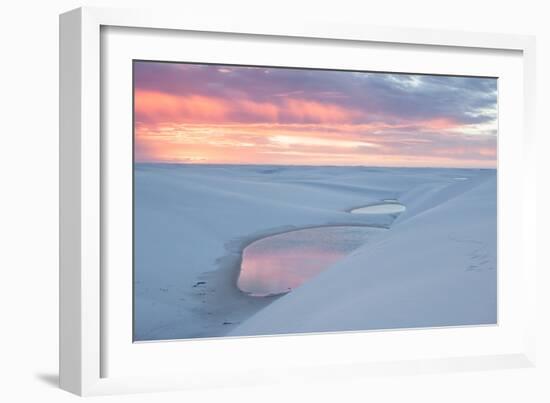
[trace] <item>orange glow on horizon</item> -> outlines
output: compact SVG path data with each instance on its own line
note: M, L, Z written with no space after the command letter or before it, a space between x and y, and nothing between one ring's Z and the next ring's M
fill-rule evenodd
M459 147L442 148L432 152L429 157L414 154L408 155L401 150L394 150L392 144L382 135L373 132L399 130L401 125L374 124L370 125L328 125L228 124L203 124L151 126L139 123L136 128L136 162L147 162L221 164L331 165L416 166L486 167L493 168L497 150L491 146L477 147L478 158L464 158L457 160L459 156L468 154L469 148ZM431 144L430 138L411 138L401 139L400 144ZM455 134L444 134L452 138Z

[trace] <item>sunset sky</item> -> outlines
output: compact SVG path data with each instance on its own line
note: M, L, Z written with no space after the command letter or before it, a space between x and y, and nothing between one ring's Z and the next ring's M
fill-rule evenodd
M248 67L135 61L134 66L135 162L319 165L417 166L428 167L496 167L497 119L497 79L280 68Z

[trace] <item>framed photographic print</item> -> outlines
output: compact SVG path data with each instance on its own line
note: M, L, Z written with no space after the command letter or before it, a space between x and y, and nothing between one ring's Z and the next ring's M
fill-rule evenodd
M77 394L100 394L253 383L300 376L319 378L345 373L401 373L529 366L533 364L534 243L526 240L535 216L524 206L534 190L530 175L535 167L528 158L533 146L533 38L523 36L347 26L315 23L284 27L263 22L200 20L147 12L85 8L61 15L61 151L60 378L62 387Z

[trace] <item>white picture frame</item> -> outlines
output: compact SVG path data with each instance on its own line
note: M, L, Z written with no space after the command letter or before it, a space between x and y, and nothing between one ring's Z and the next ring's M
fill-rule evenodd
M64 389L80 395L88 395L153 391L222 385L239 385L310 378L317 379L375 374L400 374L533 366L535 361L534 347L536 263L535 259L535 211L528 206L535 193L534 130L535 38L527 36L360 26L304 20L301 25L281 24L277 21L236 19L218 20L165 12L95 8L81 8L61 15L60 22L60 385ZM126 312L124 305L114 306L108 296L114 287L123 287L122 294L127 295L133 284L117 281L106 271L108 242L104 232L110 218L104 211L108 202L109 181L118 180L107 163L119 149L101 135L111 128L104 120L107 112L102 109L105 94L110 94L109 82L102 81L106 42L102 34L108 26L120 29L148 29L166 32L218 33L218 37L237 35L275 41L302 41L306 47L310 40L332 41L330 46L346 43L428 47L434 52L462 50L482 55L494 52L513 52L517 69L510 69L520 100L509 100L508 107L521 111L522 120L508 123L520 131L498 153L518 169L512 178L511 170L504 169L505 180L521 188L510 193L510 208L521 209L513 224L519 233L509 239L499 233L506 246L519 241L522 247L509 258L518 263L510 269L519 280L513 298L522 300L521 305L515 308L514 317L522 318L508 327L505 321L491 329L406 330L348 334L291 336L174 343L156 343L145 351L137 351L122 330L113 325L117 312ZM336 355L319 358L316 354L321 346L325 351L341 344L365 343L365 337L387 345L374 360L348 352L341 353L348 358L341 360ZM396 347L390 355L390 339L396 346L407 339L417 348L445 339L437 348L414 355ZM245 353L240 365L231 368L216 361L216 356L228 358L227 351L236 347ZM258 361L267 342L274 359L266 364ZM185 366L159 357L180 354L187 357ZM452 350L444 346L454 338L464 340L465 348ZM303 351L292 359L274 360L285 351ZM190 368L202 356L207 362L198 368ZM161 362L167 371L148 371ZM499 232L503 221L510 219L499 213ZM445 74L455 70L442 64ZM475 347L476 340L486 340ZM496 348L487 347L492 340Z

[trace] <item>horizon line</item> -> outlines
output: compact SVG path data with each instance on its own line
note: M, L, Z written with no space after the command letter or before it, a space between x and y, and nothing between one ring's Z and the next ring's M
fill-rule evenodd
M352 167L375 168L408 168L415 169L413 168L422 169L457 169L488 170L497 170L499 166L493 167L485 167L481 166L477 167L449 166L419 166L403 165L399 166L393 165L363 165L359 164L351 165L325 164L289 164L267 163L212 163L190 162L183 162L179 161L175 162L165 161L133 161L133 165L143 164L156 165L177 165L200 166L267 166L290 167L330 167L341 168Z

